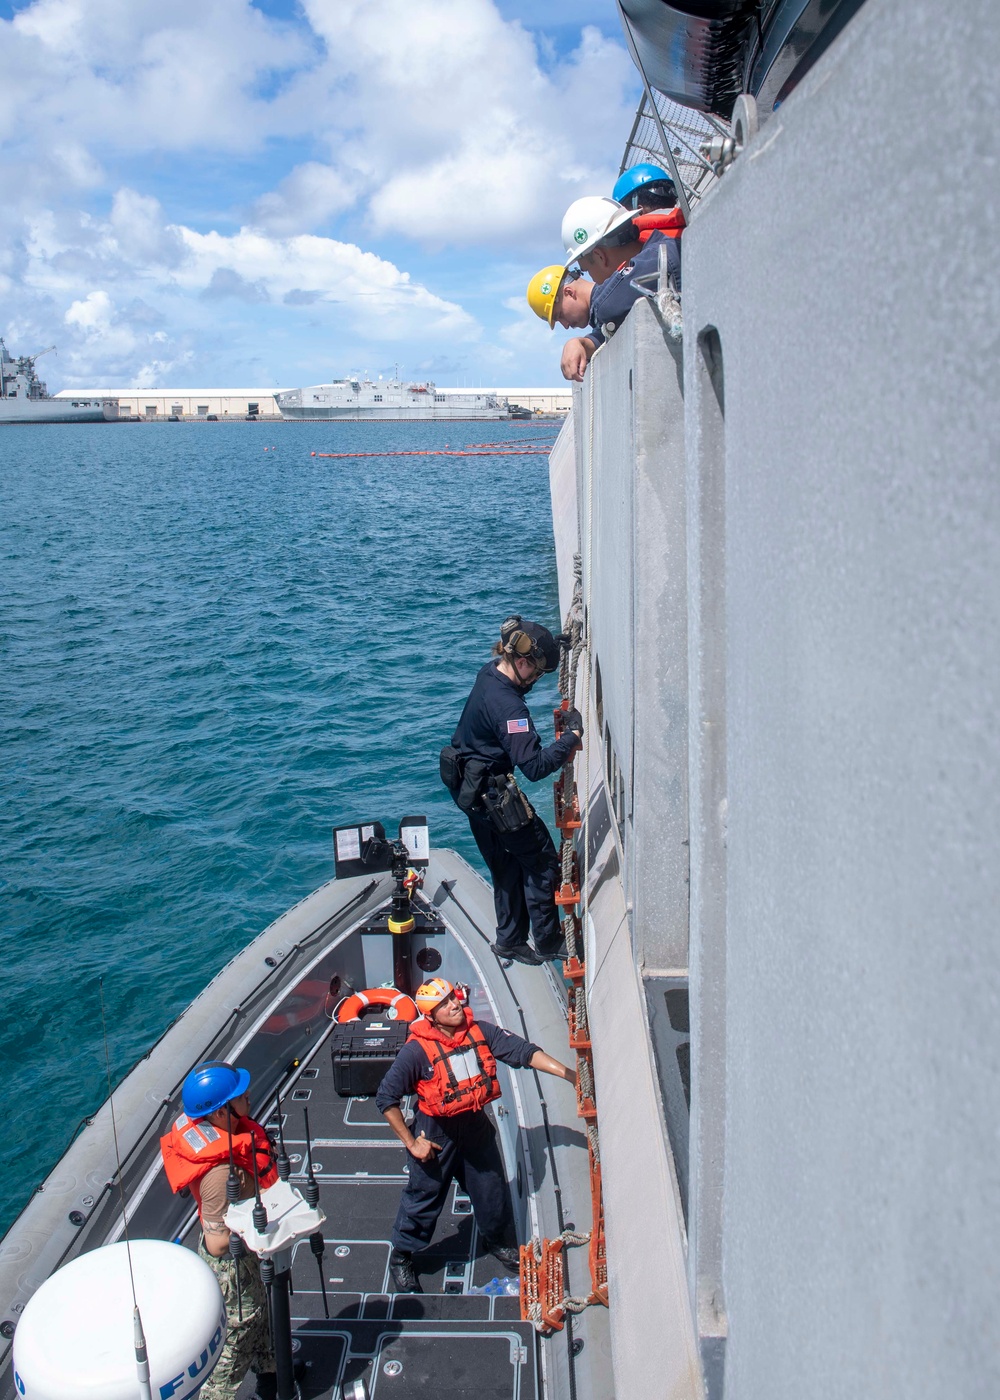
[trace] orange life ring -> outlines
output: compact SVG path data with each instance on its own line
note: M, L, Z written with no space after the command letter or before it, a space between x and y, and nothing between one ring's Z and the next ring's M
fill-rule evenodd
M351 995L340 1002L336 1009L335 1016L338 1023L344 1023L354 1020L360 1020L364 1009L369 1006L383 1006L387 1008L386 1014L389 1020L400 1018L406 1021L415 1021L420 1014L414 1001L407 995L390 987L370 989Z

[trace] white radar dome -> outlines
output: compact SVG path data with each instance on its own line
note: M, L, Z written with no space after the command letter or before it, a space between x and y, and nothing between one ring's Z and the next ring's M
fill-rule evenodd
M87 1252L64 1266L43 1283L24 1308L14 1336L13 1359L17 1392L24 1400L136 1400L139 1393L134 1345L133 1304L127 1247L120 1243ZM135 1289L146 1340L152 1395L160 1400L185 1400L196 1393L217 1362L226 1333L225 1308L219 1284L211 1268L192 1251L169 1242L142 1239L131 1242Z

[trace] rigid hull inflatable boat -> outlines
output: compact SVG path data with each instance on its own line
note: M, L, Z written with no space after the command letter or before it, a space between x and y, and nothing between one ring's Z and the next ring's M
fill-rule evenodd
M131 1238L168 1239L195 1250L199 1233L193 1200L171 1194L162 1169L159 1140L180 1113L180 1085L191 1066L205 1059L231 1060L251 1071L253 1112L277 1132L276 1094L293 1186L303 1187L307 1167L303 1107L309 1110L312 1162L326 1219L322 1261L328 1319L314 1255L305 1239L295 1247L291 1271L293 1332L303 1397L414 1397L430 1386L440 1399L525 1400L612 1394L606 1308L592 1307L555 1330L523 1320L520 1297L474 1292L508 1271L482 1249L468 1199L454 1186L428 1252L416 1257L423 1295L393 1295L388 1277L389 1237L406 1174L404 1150L369 1097L337 1093L330 1048L338 1027L337 1010L354 992L398 982L411 964L414 985L432 971L467 987L474 1014L522 1033L569 1063L565 983L547 968L501 967L487 937L495 923L490 887L455 853L434 851L412 905L416 926L404 941L386 932L394 882L389 872L331 880L282 916L221 971L113 1092L121 1165L120 1185L108 1102L86 1125L0 1244L0 1300L3 1334L2 1400L20 1396L10 1358L19 1313L46 1278L78 1255L122 1239L122 1187ZM571 1085L498 1066L503 1095L494 1107L521 1242L590 1228L591 1190L586 1138ZM587 1247L566 1250L566 1291L586 1297L591 1288ZM252 1373L240 1394L253 1391Z

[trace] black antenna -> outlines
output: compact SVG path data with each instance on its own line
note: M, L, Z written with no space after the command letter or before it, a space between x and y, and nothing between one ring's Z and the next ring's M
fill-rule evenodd
M266 1293L268 1320L268 1327L272 1352L275 1344L275 1335L273 1319L272 1287L275 1279L275 1266L272 1256L261 1256L259 1265L261 1281L265 1285Z
M240 1182L236 1172L233 1151L233 1125L231 1103L226 1103L227 1116L229 1159L229 1170L226 1186L226 1199L229 1204L234 1204L239 1200ZM234 1260L239 1320L243 1322L241 1275L240 1262L245 1252L245 1246L242 1237L235 1231L230 1230L228 1255Z
M276 1088L276 1106L278 1122L279 1150L276 1163L279 1179L286 1182L290 1175L290 1161L286 1152L283 1134L283 1116L280 1095Z
M261 1198L256 1147L256 1143L254 1143L252 1152L255 1199L255 1204L252 1211L252 1222L256 1232L261 1235L265 1234L268 1222L267 1212Z
M140 1400L152 1400L149 1368L146 1345L136 1293L121 1162L113 1100L113 1091L103 989L103 976L99 980L99 990L103 1040L109 1093L108 1097L116 1161L116 1168L121 1204L124 1236L126 1247L133 1303L134 1348Z
M254 1140L252 1155L255 1198L255 1204L252 1211L252 1222L255 1230L260 1236L265 1233L268 1222L266 1209L261 1199L256 1144ZM272 1305L272 1287L275 1276L275 1267L273 1259L269 1256L260 1256L260 1277L266 1288L269 1328L273 1348L274 1333Z
M308 1109L304 1107L305 1133L308 1166L305 1198L308 1206L313 1209L319 1204L319 1185L315 1178L313 1167ZM309 1236L310 1249L316 1259L319 1275L325 1316L329 1320L329 1312L323 1265L322 1261L325 1247L322 1229Z

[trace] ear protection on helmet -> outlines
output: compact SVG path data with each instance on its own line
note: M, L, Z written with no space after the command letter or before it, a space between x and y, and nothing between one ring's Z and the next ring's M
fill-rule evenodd
M511 615L501 625L501 641L505 655L531 658L539 667L547 668L547 660L544 653L533 638L522 627L522 615Z

